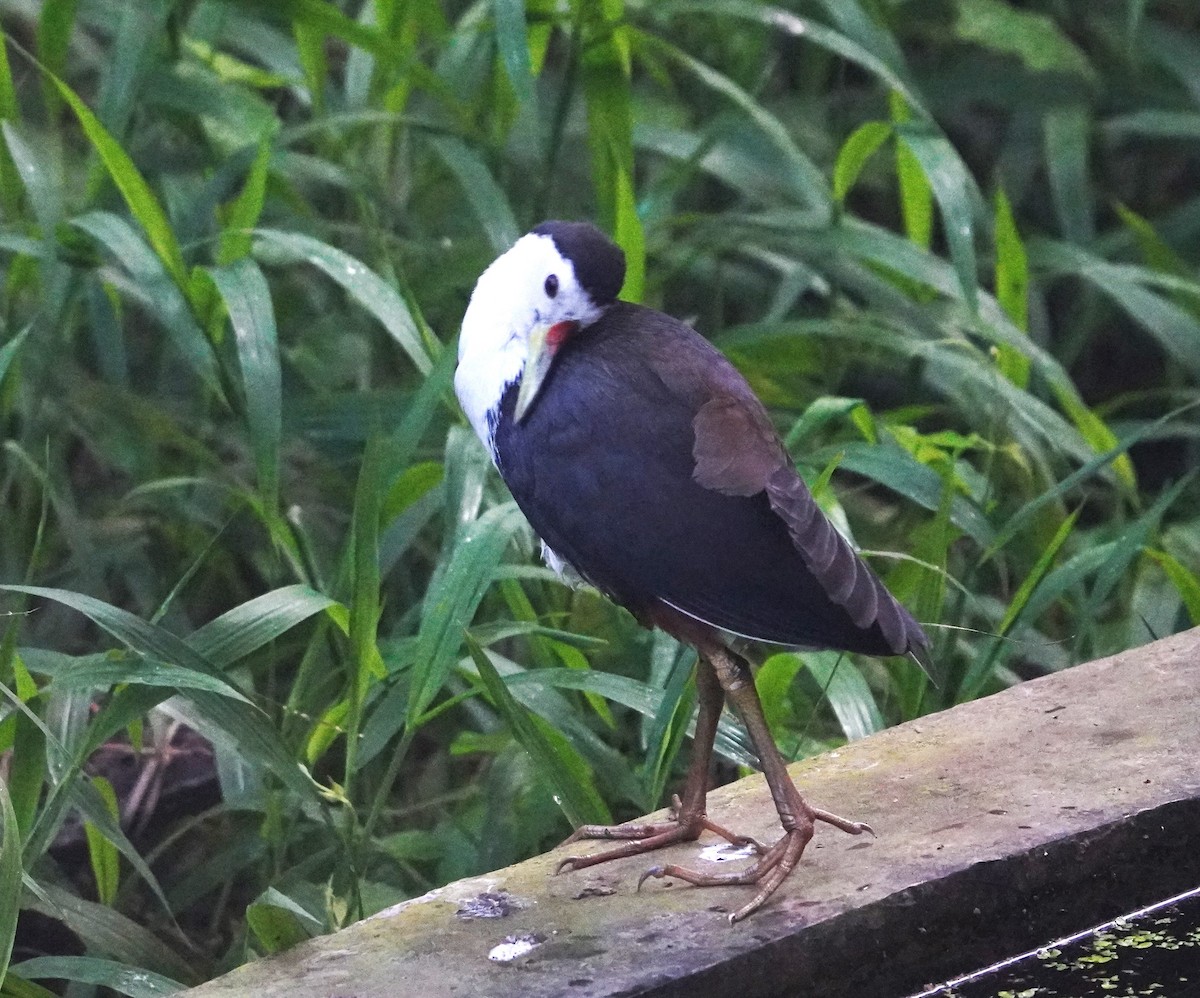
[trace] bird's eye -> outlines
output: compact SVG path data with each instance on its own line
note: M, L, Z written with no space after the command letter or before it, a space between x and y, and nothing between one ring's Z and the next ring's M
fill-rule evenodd
M548 297L553 298L557 295L559 288L559 280L555 274L551 274L546 279L544 285L545 292Z

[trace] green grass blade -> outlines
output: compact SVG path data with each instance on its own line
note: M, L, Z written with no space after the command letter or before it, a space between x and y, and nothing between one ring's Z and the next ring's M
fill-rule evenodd
M761 23L795 38L808 40L837 56L855 64L875 76L889 88L902 94L907 102L927 114L914 87L894 65L900 61L893 52L881 53L842 33L811 19L801 17L779 6L744 0L688 0L685 2L660 4L662 10L669 14L729 16Z
M468 634L465 640L471 657L492 702L518 741L529 755L538 773L574 827L587 823L609 823L612 817L596 790L586 765L562 735L539 718L532 715L516 702L485 651Z
M1010 201L1002 188L998 187L995 194L994 227L995 253L995 293L998 303L1016 327L1023 331L1028 332L1029 267L1027 255L1014 218ZM1002 373L1022 390L1028 386L1031 362L1025 354L1006 344L999 344L997 348L997 363Z
M201 627L184 639L186 644L220 670L224 670L285 633L303 621L335 605L334 600L304 585L293 585L281 588L254 598L230 610Z
M38 57L50 73L62 76L67 67L67 57L79 0L44 0L37 26L37 47ZM58 103L52 86L47 84L44 89L47 108L51 116L62 107Z
M114 961L92 956L45 956L26 960L12 968L14 974L25 980L54 979L106 988L130 998L161 998L184 990L186 986L166 976Z
M138 221L167 272L186 295L189 285L187 270L180 247L168 218L156 196L129 156L72 89L52 73L50 79L76 115L85 134L95 149L134 217Z
M6 218L17 218L19 210L22 186L14 164L6 146L0 148L0 205ZM0 121L16 123L21 115L3 35L0 31Z
M493 177L480 157L460 139L449 136L436 136L431 139L431 145L454 175L488 238L493 249L497 254L502 253L514 244L521 233L505 193Z
M314 793L311 782L303 775L262 713L249 705L232 686L229 693L215 694L205 690L191 689L187 695L191 706L193 726L215 737L210 725L227 733L249 757L272 770L291 788L306 799ZM0 590L15 591L54 600L82 613L103 629L135 651L205 676L221 678L214 666L180 639L166 630L147 623L123 610L86 595L63 590L38 587L3 585Z
M92 954L110 957L129 967L142 968L172 980L196 984L198 976L176 951L153 933L124 915L108 907L77 897L59 886L45 883L40 886L45 899L35 898L26 906L54 920L60 921L78 937Z
M1091 122L1087 110L1079 105L1051 109L1043 118L1045 162L1060 230L1065 239L1074 244L1089 244L1095 235L1095 208L1089 168Z
M624 0L579 3L584 34L580 71L586 107L593 183L602 221L626 255L626 275L623 293L628 300L639 301L643 291L645 268L644 236L632 190L634 167L632 97L630 59L631 32L624 20Z
M843 203L856 182L866 163L874 154L893 134L893 127L887 122L872 121L865 123L854 130L842 145L835 162L833 174L833 196L837 202Z
M406 710L405 723L411 726L424 714L440 691L456 662L464 633L475 613L514 534L525 521L514 503L506 503L488 510L459 533L442 575L433 581L426 595L414 659L411 694Z
M503 66L520 104L535 110L535 99L534 82L527 30L524 0L492 0L492 8L495 24L496 44Z
M1200 626L1200 576L1190 570L1168 552L1159 550L1149 550L1145 553L1159 564L1179 594L1193 626Z
M269 287L259 267L253 260L243 257L230 265L207 269L226 304L234 332L244 388L248 425L256 461L260 494L268 515L273 517L278 506L280 481L280 454L282 439L282 375L274 310Z
M138 656L105 653L76 657L38 648L23 648L21 652L32 672L52 678L53 688L71 690L87 689L101 690L124 684L166 687L182 690L203 690L245 701L245 697L221 678L206 675L171 663Z
M906 123L897 124L897 135L900 142L913 156L919 165L941 212L944 231L952 260L965 300L974 312L979 305L972 198L973 181L962 160L946 138L929 127Z
M856 740L882 729L886 725L870 688L860 670L844 654L835 652L801 653L805 668L824 692L847 739Z
M784 156L786 173L781 178L796 199L814 208L823 209L831 204L831 193L823 172L816 165L798 146L782 122L729 77L673 45L649 35L635 34L636 44L679 65L704 86L726 99L743 113Z
M376 318L411 359L420 373L428 374L432 366L432 361L423 343L416 323L407 305L396 291L354 257L321 241L306 235L269 229L257 229L254 235L282 250L294 259L305 260L325 273L343 288Z
M84 827L90 861L96 885L98 901L103 904L112 906L115 900L120 881L119 853L116 847L107 839L99 826L85 819ZM108 811L110 817L115 821L119 821L119 810L115 793L110 782L102 777L93 777L91 782Z
M996 630L997 635L1004 636L1009 632L1027 606L1036 589L1045 577L1062 546L1072 534L1080 512L1076 509L1060 525L1050 543L1045 546L1033 567L1017 589Z
M1150 289L1154 283L1177 288L1193 296L1200 296L1200 284L1193 280L1179 282L1143 267L1114 264L1076 245L1063 242L1039 242L1031 248L1035 262L1060 273L1075 275L1091 283L1123 310L1161 345L1163 349L1194 378L1200 378L1200 320L1191 312Z
M0 780L0 831L4 835L0 844L0 981L3 981L8 969L21 905L23 865L22 858L22 844L16 816L6 783Z
M904 141L897 141L895 149L895 161L899 190L901 211L905 233L909 240L922 249L928 250L932 241L934 196L930 182L913 150ZM901 94L893 91L889 96L890 113L894 125L910 123L913 112ZM923 122L918 126L924 129L929 126Z
M963 40L1003 53L1015 56L1031 71L1076 75L1089 82L1096 82L1096 73L1083 51L1045 14L1019 9L998 0L958 0L954 31Z
M133 650L154 659L224 682L215 668L180 639L164 629L148 623L122 609L84 594L50 588L1 584L0 590L18 592L56 601L85 615L101 628ZM244 696L226 683L227 695L244 701Z
M249 254L252 246L253 230L260 220L265 200L267 181L271 158L271 143L264 138L259 145L241 190L227 207L217 253L218 265L225 266Z
M1095 584L1089 602L1088 617L1095 620L1098 616L1101 604L1110 597L1113 591L1128 575L1130 566L1143 549L1153 542L1163 516L1176 502L1200 472L1194 471L1183 477L1162 493L1150 509L1121 532L1109 557L1097 573Z
M1048 504L1058 502L1071 493L1074 488L1094 475L1141 440L1148 438L1182 414L1200 407L1200 401L1193 401L1177 408L1128 436L1125 440L1102 454L1098 455L1017 510L996 533L981 557L981 561L986 561L993 557Z
M380 584L379 543L380 517L386 485L383 475L383 456L381 438L373 436L368 440L360 470L355 497L352 525L352 590L349 611L349 633L351 653L346 730L347 747L345 755L345 787L350 788L356 772L356 759L363 707L371 681L380 678L383 670L377 643L377 629L380 612Z
M175 347L205 382L216 391L220 391L215 358L207 338L193 316L185 294L176 283L168 277L160 259L125 219L108 212L95 211L70 219L70 224L87 233L103 245L134 281L122 290L139 298L159 319Z
M325 927L297 902L271 886L245 909L246 922L258 943L257 950L265 955L281 952L322 932Z
M0 383L3 383L4 378L28 335L32 327L27 326L16 334L0 348Z

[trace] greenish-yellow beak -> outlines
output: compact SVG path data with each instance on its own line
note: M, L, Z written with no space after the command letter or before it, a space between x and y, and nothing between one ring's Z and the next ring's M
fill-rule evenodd
M538 323L530 332L527 343L527 352L514 413L517 422L521 422L529 411L538 395L552 366L555 355L566 340L578 327L578 323L567 321L550 324Z

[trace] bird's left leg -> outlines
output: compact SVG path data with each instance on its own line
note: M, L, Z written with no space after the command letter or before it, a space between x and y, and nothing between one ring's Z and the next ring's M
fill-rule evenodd
M706 801L710 764L717 726L724 704L724 693L713 667L701 657L696 674L698 711L693 741L693 753L682 796L675 795L669 821L656 823L628 823L614 826L582 825L563 844L589 839L624 840L623 845L589 856L571 856L560 862L557 871L582 869L615 859L640 854L678 842L693 841L705 830L711 831L738 845L750 845L763 853L767 849L748 837L736 835L709 820L706 815Z
M813 834L815 821L823 821L854 835L872 831L866 823L850 821L826 811L811 807L800 794L787 771L786 764L769 731L748 663L715 640L698 649L701 656L709 660L730 704L742 720L755 748L784 830L784 836L747 869L738 872L706 874L670 864L653 867L641 875L639 886L650 877L675 877L699 886L757 884L759 889L752 899L729 917L734 923L757 910L795 868Z

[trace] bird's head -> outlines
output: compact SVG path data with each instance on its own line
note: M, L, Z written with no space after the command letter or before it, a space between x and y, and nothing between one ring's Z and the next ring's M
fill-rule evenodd
M520 421L529 411L563 345L597 319L615 301L624 279L625 264L623 252L597 228L585 222L548 221L540 224L494 261L479 278L463 319L455 384L460 401L480 438L490 443L488 414L497 410L506 388L520 378L515 417Z

